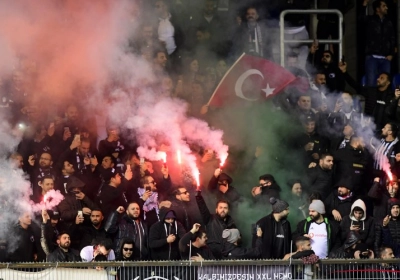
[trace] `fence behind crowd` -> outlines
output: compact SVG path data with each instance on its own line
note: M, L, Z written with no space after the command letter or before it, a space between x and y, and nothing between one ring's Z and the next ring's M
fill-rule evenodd
M295 279L399 279L400 271L397 266L399 259L388 260L343 260L331 259L319 261L316 265L306 264L298 260L287 261L275 260L240 261L213 261L195 262L185 261L163 262L102 262L80 263L18 263L12 264L0 263L0 280L28 279L33 280L93 279L100 280L148 280L152 279L171 280L272 280Z
M280 58L281 66L285 67L285 44L310 44L315 41L312 39L285 39L285 31L284 20L286 15L291 14L311 14L309 15L318 14L336 14L338 17L338 21L339 39L323 39L319 40L317 37L319 43L324 44L338 44L339 47L338 58L342 58L343 52L343 45L342 47L343 39L343 14L339 10L331 9L311 9L307 10L284 10L280 15Z

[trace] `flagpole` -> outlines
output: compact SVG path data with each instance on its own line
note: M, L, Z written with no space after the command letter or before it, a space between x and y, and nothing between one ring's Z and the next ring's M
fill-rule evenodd
M240 60L245 54L244 52L235 62L227 71L222 78L217 86L209 100L206 105L207 105L208 107L211 102L214 96L222 83L226 77L234 67Z

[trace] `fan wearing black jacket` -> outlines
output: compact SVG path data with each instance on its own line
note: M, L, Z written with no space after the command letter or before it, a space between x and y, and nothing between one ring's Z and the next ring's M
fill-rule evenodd
M224 241L223 246L222 255L224 259L257 259L261 256L262 250L262 237L263 233L260 227L257 228L256 237L257 235L256 243L254 248L245 248L241 247L241 237L240 233L238 229L225 229L222 234Z
M201 224L195 223L190 231L183 236L179 242L179 249L183 260L188 260L188 259L196 261L209 260L215 259L211 251L206 244L207 242L207 235L205 231L200 228Z

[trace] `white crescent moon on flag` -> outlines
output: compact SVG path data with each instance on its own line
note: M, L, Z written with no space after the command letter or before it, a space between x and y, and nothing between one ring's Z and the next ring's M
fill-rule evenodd
M249 76L254 75L258 75L262 77L264 80L264 77L260 71L256 69L250 69L241 74L241 75L236 82L235 87L235 92L237 96L246 100L250 101L254 101L258 100L258 98L252 99L253 98L248 98L243 95L242 88L244 82Z

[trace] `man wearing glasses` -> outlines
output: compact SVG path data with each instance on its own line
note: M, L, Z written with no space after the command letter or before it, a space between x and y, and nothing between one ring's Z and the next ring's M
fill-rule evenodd
M345 87L345 80L343 74L339 68L337 60L335 60L333 54L330 50L326 50L322 53L322 57L320 61L315 58L315 54L318 49L314 43L310 48L310 52L307 59L307 65L306 69L309 74L315 73L315 69L321 69L325 73L326 81L326 85L329 92L335 92L344 91Z
M181 222L184 227L186 232L190 230L194 224L193 220L201 221L201 218L198 213L197 218L196 216L197 213L194 210L193 204L190 203L191 197L189 191L185 187L179 186L172 193L173 197L171 199L171 207L170 209L175 211L178 221ZM194 204L196 207L197 208L196 204Z

